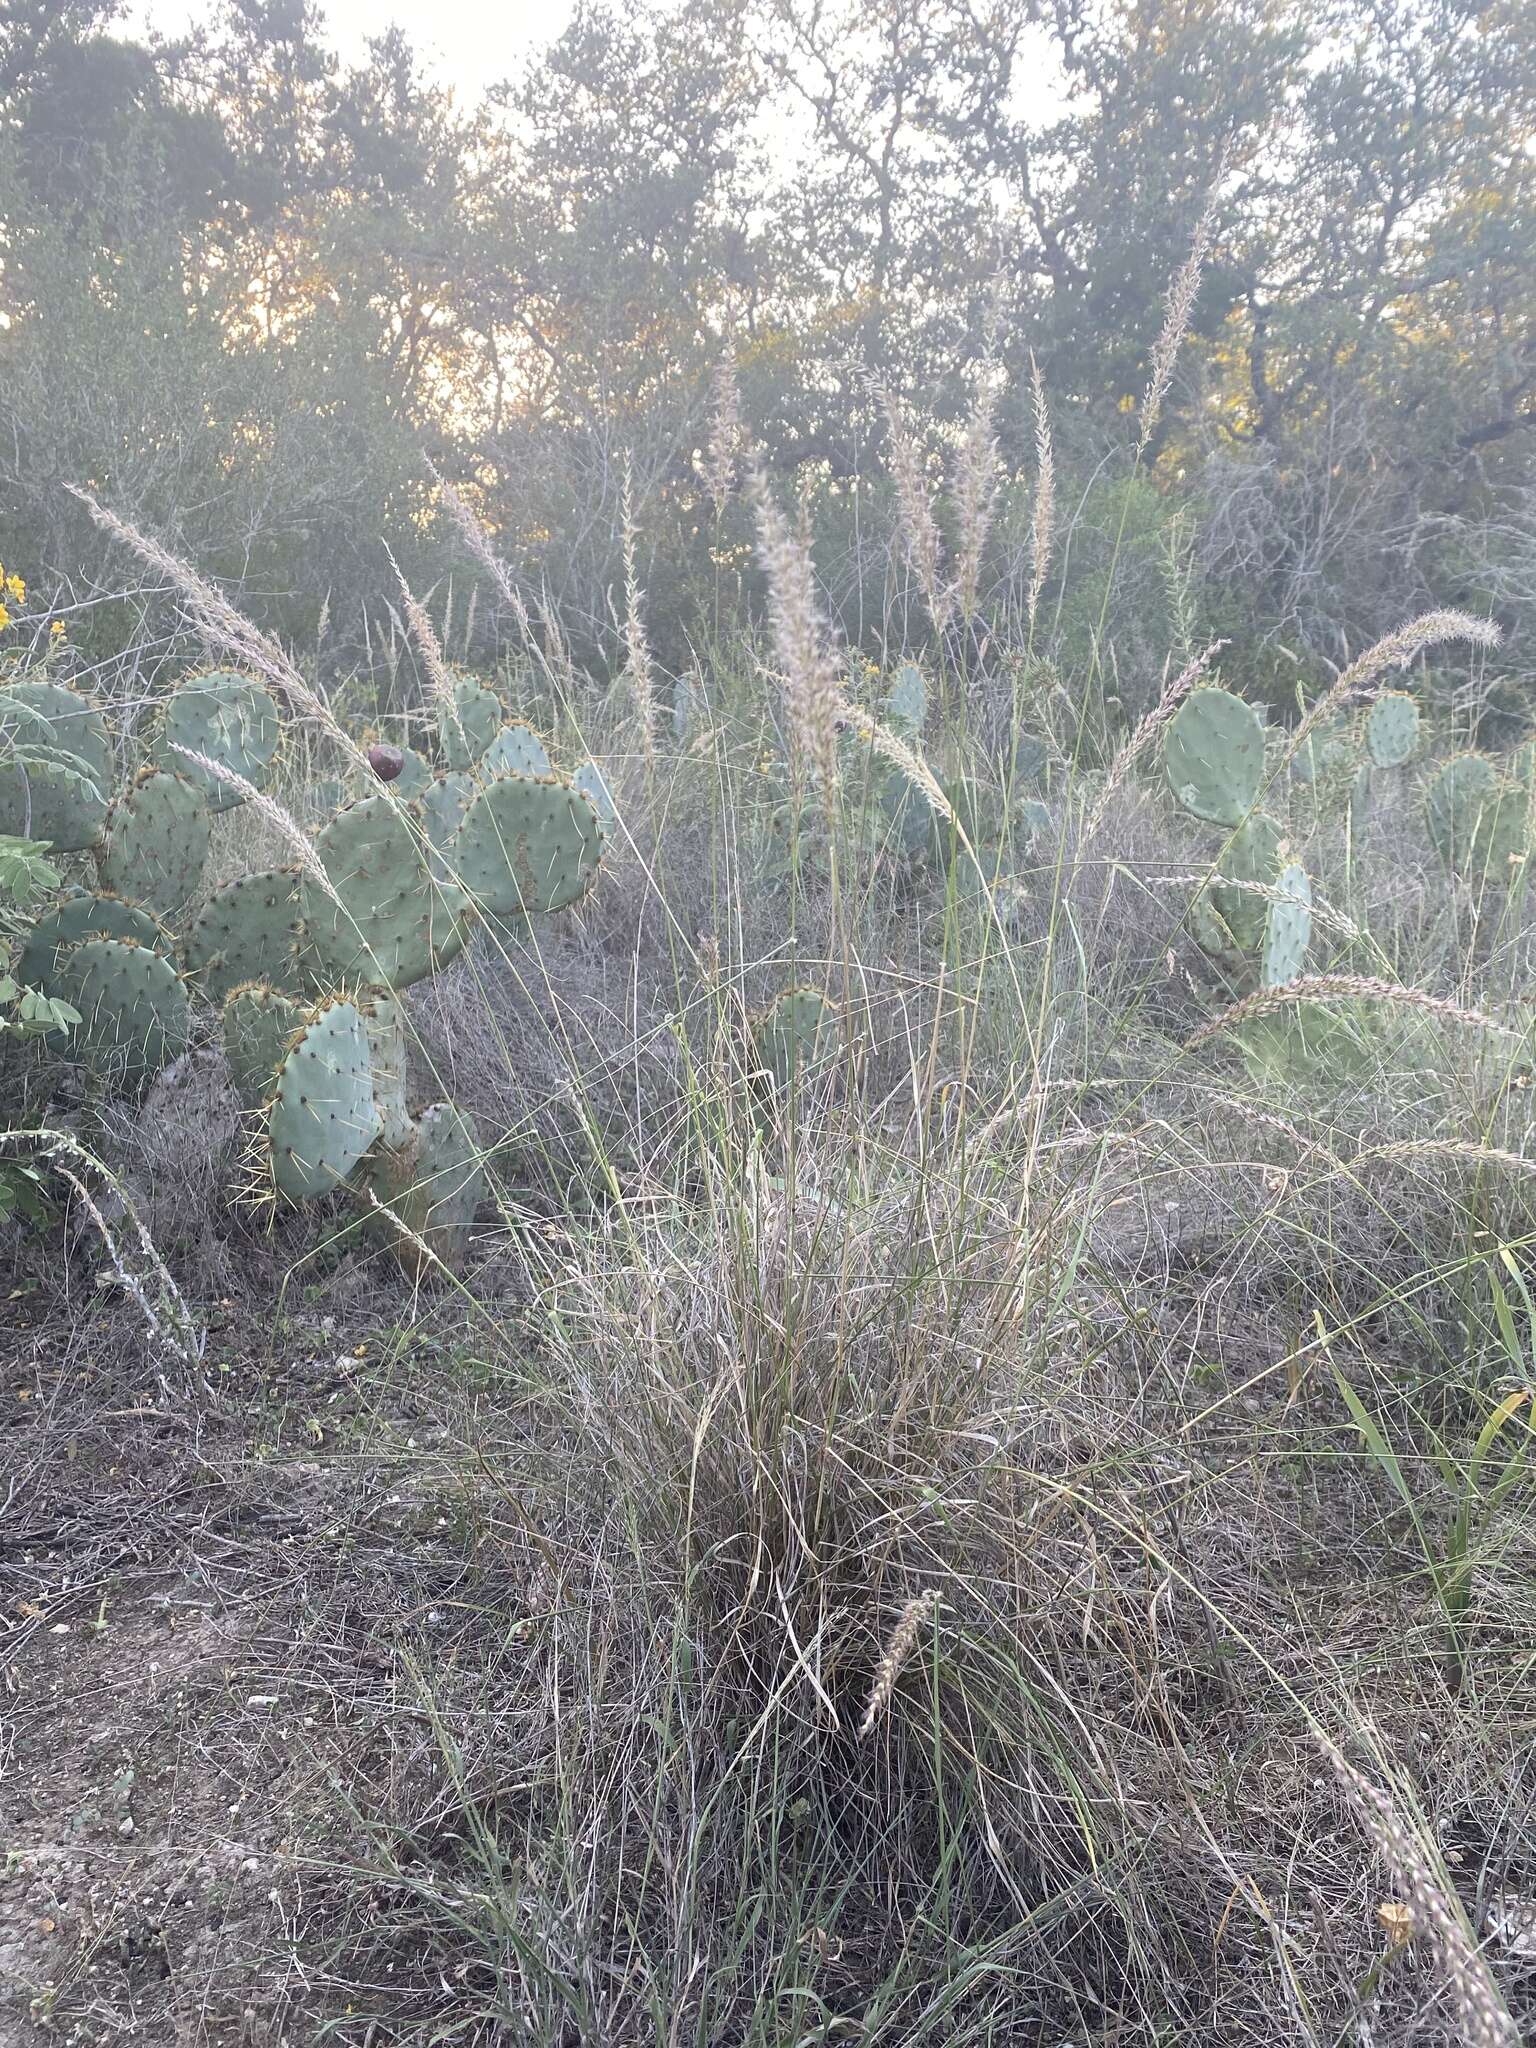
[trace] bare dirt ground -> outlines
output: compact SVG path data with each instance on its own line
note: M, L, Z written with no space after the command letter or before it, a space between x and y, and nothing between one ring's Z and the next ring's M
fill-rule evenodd
M396 1291L370 1311L349 1300L355 1274L286 1307L230 1304L210 1332L205 1367L212 1392L195 1396L160 1379L130 1305L113 1291L64 1301L55 1281L21 1258L4 1307L0 1698L0 2039L10 2048L46 2043L362 2043L387 2039L370 2016L397 2006L396 1964L381 1960L378 1983L340 1987L324 1951L328 1886L367 1898L370 1820L400 1768L422 1768L423 1672L456 1656L483 1565L463 1378L436 1312Z

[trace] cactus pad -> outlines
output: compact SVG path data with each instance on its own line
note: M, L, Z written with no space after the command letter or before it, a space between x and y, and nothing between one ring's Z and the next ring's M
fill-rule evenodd
M106 842L97 860L104 885L131 900L142 902L161 913L169 913L187 902L199 886L210 842L210 815L201 789L188 778L162 770L149 769L115 802L108 820Z
M617 808L606 778L595 762L587 761L577 768L571 778L571 787L588 799L597 815L600 838L606 843L617 820Z
M463 772L475 767L498 736L504 717L504 708L497 694L473 677L460 677L455 685L453 706L441 705L439 713L439 741L445 765L451 772Z
M551 763L545 745L532 727L521 721L512 721L502 725L479 760L478 771L483 778L511 773L526 776L543 776L551 773Z
M215 1003L223 1003L238 984L261 980L290 993L297 993L302 981L298 961L302 930L298 867L279 867L246 874L216 891L195 920L183 943L183 955L188 972L197 976L206 995Z
M440 1262L451 1269L462 1257L484 1188L484 1172L472 1125L453 1104L441 1102L429 1105L411 1125L404 1143L397 1147L382 1146L364 1170L364 1185L399 1218L400 1229L388 1216L374 1214L374 1225L409 1276L422 1281Z
M1280 870L1276 886L1287 901L1270 903L1261 962L1261 985L1267 988L1281 986L1295 979L1302 971L1312 927L1312 888L1302 865L1290 861Z
M1437 774L1426 792L1425 812L1427 832L1441 861L1455 873L1468 873L1483 866L1478 847L1487 853L1490 833L1483 823L1486 815L1506 809L1500 801L1501 779L1495 763L1485 755L1468 752L1453 756Z
M468 936L467 904L458 885L433 878L426 863L425 817L418 806L398 806L384 795L362 798L339 813L316 839L315 848L336 894L333 899L312 875L302 877L302 900L310 946L327 973L379 987L401 988L423 978L454 959Z
M1269 814L1257 811L1250 816L1219 855L1220 873L1234 884L1253 883L1273 885L1280 862L1281 828ZM1270 908L1263 897L1244 887L1227 887L1217 883L1210 889L1210 901L1238 948L1254 949L1263 943Z
M1231 827L1240 823L1256 801L1264 768L1264 727L1256 711L1241 699L1215 686L1196 689L1180 706L1169 727L1164 748L1165 773L1172 792L1183 807L1197 817Z
M231 808L245 800L239 791L174 750L182 747L210 758L258 788L263 786L279 741L278 712L268 691L253 679L228 671L214 671L188 679L173 692L167 703L157 757L164 767L193 781L214 813Z
M410 747L399 748L400 766L398 773L392 778L394 794L407 801L420 798L433 782L433 771L426 757Z
M1229 971L1234 971L1242 965L1243 952L1226 920L1216 908L1213 899L1215 891L1201 891L1190 903L1186 921L1189 934L1203 954L1216 961Z
M191 1013L185 985L173 964L164 955L126 939L91 938L60 957L53 992L73 1004L82 1020L68 1039L69 1055L84 1062L97 1078L123 1095L138 1096L153 1077L187 1048Z
M326 1193L343 1183L379 1135L380 1119L374 1100L368 1038L363 1018L353 1001L339 999L302 1014L300 1031L283 1059L267 1117L266 1144L272 1180L278 1192L295 1201Z
M369 1043L374 1098L380 1121L380 1141L383 1147L395 1150L408 1141L411 1125L406 1096L407 1050L402 1005L394 997L380 996L360 1005Z
M780 1089L790 1087L798 1074L837 1045L839 1034L837 1011L821 990L804 985L784 992L754 1020L753 1041L757 1061Z
M432 848L440 852L448 848L462 823L477 787L469 773L441 773L435 777L420 799L428 840Z
M1417 750L1420 737L1420 713L1415 699L1404 692L1386 692L1373 702L1365 716L1366 745L1371 764L1383 770L1402 766L1412 759Z
M926 683L921 671L914 664L906 663L899 668L884 703L884 721L895 732L908 739L921 736L927 721L928 697Z
M66 686L42 680L16 682L0 690L0 756L16 748L26 751L54 752L73 757L98 788L106 792L114 782L113 750L100 714L90 701Z
M232 1082L243 1109L258 1109L270 1100L290 1044L305 1017L302 1006L262 981L245 983L233 990L224 1004L222 1016L223 1043Z
M592 800L557 777L537 778L502 776L483 787L475 797L449 852L455 871L473 899L491 914L502 917L557 911L581 900L591 885L602 855L602 830Z
M148 911L111 894L80 892L62 900L33 923L17 964L17 975L22 984L51 992L65 950L93 938L128 940L171 957L174 949L169 936Z
M60 852L82 851L99 843L109 806L100 786L76 765L82 757L19 749L0 759L0 833L39 841Z

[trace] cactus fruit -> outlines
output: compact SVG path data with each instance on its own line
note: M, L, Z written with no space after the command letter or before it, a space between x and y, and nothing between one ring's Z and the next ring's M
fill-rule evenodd
M172 963L164 955L128 940L94 938L85 940L60 957L53 992L73 1004L82 1019L67 1041L70 1056L83 1062L97 1078L125 1096L137 1097L152 1078L186 1049L190 1030L190 1009L185 984Z
M165 915L185 904L198 888L210 842L209 811L201 791L191 780L165 770L147 769L117 801L109 815L105 843L97 858L104 885Z
M402 988L438 970L458 955L468 935L465 898L456 884L435 879L427 867L424 813L417 806L399 806L383 795L361 798L340 812L318 836L314 846L335 894L329 893L313 874L302 877L302 902L310 945L327 974L377 987Z
M484 1169L471 1124L453 1104L439 1101L422 1110L399 1146L382 1145L365 1166L361 1184L397 1217L374 1212L370 1226L382 1236L409 1277L422 1281L438 1261L452 1268L463 1254L484 1187Z
M1232 827L1242 822L1257 798L1264 766L1264 727L1256 711L1241 699L1220 688L1206 687L1195 690L1180 706L1168 729L1164 750L1165 771L1170 788L1181 805L1196 817Z
M303 1020L303 1007L264 981L242 983L229 994L222 1011L223 1044L233 1086L243 1109L249 1111L261 1108L271 1099L287 1051Z
M1279 864L1282 835L1278 823L1268 814L1259 810L1249 817L1221 853L1219 863L1223 878L1233 884L1273 884ZM1217 883L1211 887L1209 900L1238 948L1250 950L1263 944L1269 907L1265 899L1251 889Z
M602 829L592 800L558 777L528 778L505 775L484 786L475 796L449 852L454 870L474 901L491 915L505 917L557 911L579 901L590 887L602 855Z
M781 993L753 1022L754 1051L760 1068L768 1073L778 1088L787 1089L804 1069L835 1046L838 1036L838 1012L823 992L814 987L800 986Z
M301 1014L300 1030L283 1059L267 1117L265 1141L272 1182L278 1192L294 1201L323 1194L344 1183L380 1134L380 1116L374 1099L368 1035L363 1017L353 1001L339 997Z
M475 767L497 737L505 713L499 696L472 677L462 677L455 683L452 705L442 704L439 713L439 743L445 764L451 772L463 772Z
M51 993L65 951L91 938L129 940L170 957L174 951L171 939L147 910L111 894L81 891L62 900L34 922L17 962L17 975L22 984Z
M1260 978L1263 988L1279 987L1295 979L1302 971L1312 927L1311 885L1302 865L1289 861L1279 872L1276 886L1286 901L1270 903L1263 947Z
M884 722L903 738L910 739L921 736L927 721L928 699L926 683L921 671L914 664L906 663L899 668L884 703Z
M1420 735L1420 716L1417 702L1405 692L1392 691L1381 694L1370 706L1365 718L1366 745L1371 765L1384 769L1400 767L1412 759L1418 747Z
M223 1003L237 985L260 979L292 994L301 988L300 945L302 931L298 867L280 867L248 873L216 891L195 920L182 945L186 970L199 978L204 993L215 1003Z
M72 757L88 777L105 793L114 781L113 750L100 714L91 702L68 687L44 680L19 681L0 690L0 755L14 748L29 752L52 752Z
M539 777L551 773L551 763L545 746L533 728L521 721L511 721L502 725L480 758L478 765L478 773L485 778L507 774Z
M234 807L245 800L240 790L177 751L183 749L205 756L258 789L263 786L279 741L279 716L270 694L257 681L230 671L213 671L183 681L167 700L156 757L165 768L192 781L215 813Z
M402 748L376 741L367 748L366 757L375 776L382 782L389 783L401 778L406 765L406 755ZM430 773L417 755L414 760L419 763L423 776ZM398 793L408 797L416 793L414 789L406 788Z
M59 852L83 851L97 844L104 828L109 803L96 782L62 755L19 749L0 759L0 833L38 841Z

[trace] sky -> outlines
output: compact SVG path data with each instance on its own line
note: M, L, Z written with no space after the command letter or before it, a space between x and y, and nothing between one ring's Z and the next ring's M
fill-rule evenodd
M332 44L345 58L360 55L367 36L379 34L394 22L405 29L413 46L441 78L463 96L474 100L484 88L513 74L525 52L560 35L573 12L574 0L394 0L322 0ZM175 34L209 12L207 0L131 0L127 16L133 26Z

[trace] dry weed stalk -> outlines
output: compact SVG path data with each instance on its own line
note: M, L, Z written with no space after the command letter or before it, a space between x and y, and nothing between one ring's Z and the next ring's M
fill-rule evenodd
M1520 2038L1449 1882L1437 1870L1419 1835L1402 1820L1391 1798L1329 1744L1327 1752L1368 1835L1413 1914L1414 1930L1434 1953L1448 1981L1464 2048L1520 2048Z
M1279 987L1257 990L1209 1020L1186 1041L1185 1050L1192 1050L1219 1035L1258 1018L1304 1002L1349 999L1385 1002L1410 1007L1459 1025L1513 1035L1508 1028L1482 1012L1380 978L1324 974L1299 977Z
M792 531L771 492L761 468L754 465L750 481L759 534L759 553L767 579L769 617L780 670L790 737L794 749L829 798L837 785L837 725L843 711L842 694L818 605L810 553L803 536Z
M908 563L914 573L936 631L943 634L953 611L953 593L943 577L942 545L920 451L892 392L882 385L878 394L886 418L891 450L891 470L896 492L899 520Z
M1138 724L1113 761L1102 790L1084 827L1085 842L1097 832L1116 793L1124 786L1134 765L1160 730L1170 721L1179 705L1201 679L1219 651L1227 644L1225 640L1215 640L1190 661L1165 689L1158 703Z
M453 681L441 645L425 608L413 594L391 550L386 544L385 552L399 584L408 628L422 661L431 692L441 712L458 731L461 743L465 740Z
M652 657L645 629L637 567L636 532L633 515L631 460L626 452L622 488L622 541L626 602L625 637L628 657L626 670L640 732L642 754L648 768L654 766L654 694Z
M865 1711L858 1730L859 1739L866 1738L889 1703L901 1671L915 1647L923 1625L936 1611L940 1597L937 1589L929 1588L909 1601L903 1609L887 1642L875 1674Z

